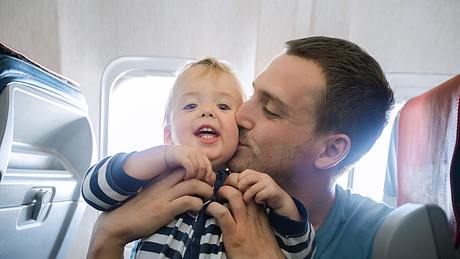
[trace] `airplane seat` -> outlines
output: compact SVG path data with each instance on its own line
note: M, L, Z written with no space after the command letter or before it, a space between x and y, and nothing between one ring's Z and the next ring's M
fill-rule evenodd
M68 258L86 206L80 194L80 188L85 171L91 165L94 148L93 136L86 101L75 83L43 67L10 48L0 43L0 234L0 258Z
M374 258L455 258L455 250L457 250L456 258L460 258L458 251L460 237L459 224L460 160L459 145L460 134L459 130L460 74L423 94L409 100L400 111L397 129L397 150L396 155L397 173L397 209L389 215L380 228L374 242Z

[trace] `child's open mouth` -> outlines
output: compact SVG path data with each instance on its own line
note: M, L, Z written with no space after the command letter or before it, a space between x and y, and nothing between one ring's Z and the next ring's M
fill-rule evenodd
M212 127L208 125L204 125L200 127L195 131L194 135L198 137L205 143L213 143L220 135L218 131Z

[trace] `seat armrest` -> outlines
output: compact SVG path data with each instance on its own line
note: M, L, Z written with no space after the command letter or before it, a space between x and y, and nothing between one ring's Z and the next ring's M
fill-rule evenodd
M414 204L408 203L396 209L388 216L380 227L377 233L374 241L373 254L373 259L390 259L413 258L423 259L442 258L450 259L455 257L455 253L449 230L446 216L442 209L436 205Z

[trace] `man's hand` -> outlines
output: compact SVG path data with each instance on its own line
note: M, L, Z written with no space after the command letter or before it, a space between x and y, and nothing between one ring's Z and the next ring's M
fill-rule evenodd
M200 197L204 199L210 199L213 194L213 188L205 182L195 179L183 180L185 173L182 168L166 175L157 181L152 185L144 189L135 197L120 207L110 212L101 214L96 223L93 232L90 247L88 254L88 258L122 258L124 245L132 241L147 236L153 233L163 226L167 224L177 215L187 211L199 211L202 207L204 202Z
M238 178L238 174L231 174L227 179L225 185L220 188L219 192L219 196L229 202L229 209L216 202L211 203L207 208L208 213L215 217L222 230L223 241L228 258L248 259L263 258L285 258L282 252L278 246L272 230L269 224L267 215L263 208L252 200L246 204L241 193L237 188Z

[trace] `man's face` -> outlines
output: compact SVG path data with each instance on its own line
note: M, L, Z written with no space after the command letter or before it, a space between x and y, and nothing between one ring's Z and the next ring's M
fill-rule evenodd
M296 180L296 175L301 176L300 171L310 170L314 165L314 161L320 148L319 141L319 136L314 134L316 113L315 108L319 97L326 85L326 81L320 67L313 62L292 55L282 54L273 61L263 73L258 76L254 82L254 94L250 99L241 105L236 114L237 123L241 126L239 145L235 154L228 164L230 169L236 173L248 168L269 174L279 183L283 185Z

